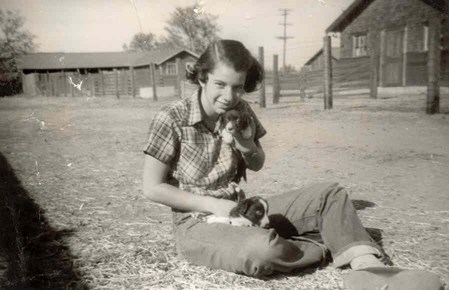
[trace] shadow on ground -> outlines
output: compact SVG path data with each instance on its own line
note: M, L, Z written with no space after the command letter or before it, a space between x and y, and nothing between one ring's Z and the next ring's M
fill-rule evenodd
M72 232L69 230L59 231L51 228L42 209L37 205L22 186L4 155L0 152L0 289L88 289L80 275L73 266L73 258L64 240Z

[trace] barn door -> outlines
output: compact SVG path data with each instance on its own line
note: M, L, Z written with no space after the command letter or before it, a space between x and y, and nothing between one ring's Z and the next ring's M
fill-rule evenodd
M384 49L384 53L383 76L383 84L386 86L402 86L402 77L403 55L403 30L393 30L391 31L386 31L385 36Z

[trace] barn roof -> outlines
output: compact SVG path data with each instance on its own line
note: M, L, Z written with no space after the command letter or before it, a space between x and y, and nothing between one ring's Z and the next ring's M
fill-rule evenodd
M198 58L198 56L186 49L180 48L174 49L157 50L145 52L97 52L75 53L35 53L24 55L18 59L17 63L18 69L71 69L108 68L145 66L152 63L159 65L172 58L184 52Z
M337 60L340 59L340 48L338 47L332 47L331 50L331 54L332 58ZM313 55L305 64L305 65L309 65L323 53L323 48L321 48L318 52Z
M333 32L341 32L371 4L374 0L355 0L326 30L326 33ZM428 5L441 12L449 15L449 0L420 0Z

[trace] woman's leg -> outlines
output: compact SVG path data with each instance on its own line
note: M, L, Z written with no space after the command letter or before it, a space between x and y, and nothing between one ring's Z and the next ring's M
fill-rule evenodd
M190 219L185 222L174 226L179 252L189 261L194 264L206 266L216 269L221 269L250 276L262 276L269 275L276 271L283 272L288 272L296 268L305 267L318 262L322 259L322 253L319 247L309 243L300 243L287 240L281 237L272 229L265 229L257 227L237 227L225 224L209 224Z
M270 230L254 227L235 227L223 224L209 224L189 218L175 226L178 246L181 253L192 263L253 276L266 275L274 271L288 272L294 269L304 267L319 262L323 257L322 248L312 243L288 239L289 237L319 230L325 243L336 260L342 254L345 259L340 265L347 264L353 256L369 253L381 254L364 229L359 220L352 205L342 187L331 183L313 185L287 193L274 196L268 198L269 206L270 222L276 222L273 217L280 216L285 218ZM290 221L293 229L288 234L279 230Z
M270 214L283 216L292 223L289 234L302 234L312 231L318 230L325 244L329 249L334 259L334 266L340 267L350 263L352 268L354 260L359 260L368 267L363 267L358 271L354 271L344 277L345 289L355 290L364 289L368 290L381 289L397 290L401 289L418 290L435 290L442 289L439 277L432 273L421 270L404 270L399 268L385 267L374 256L381 256L380 247L373 241L364 228L345 190L337 184L315 184L292 192L269 198Z
M291 222L290 233L283 233L282 236L286 237L289 235L301 235L309 232L318 231L321 235L323 242L330 251L334 260L334 266L338 267L346 265L354 258L365 254L381 255L380 247L375 243L366 231L361 222L344 188L336 183L324 183L320 184L314 184L289 192L278 195L268 197L269 206L270 220L274 220L273 224L274 228L283 227L277 231L282 232L285 228L285 224L276 222L280 216Z

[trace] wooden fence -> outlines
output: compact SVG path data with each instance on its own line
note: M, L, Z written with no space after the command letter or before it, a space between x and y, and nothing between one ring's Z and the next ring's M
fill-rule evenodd
M362 58L355 59L343 59L333 66L333 85L334 89L346 89L369 88L370 82L370 60L367 56ZM324 69L309 71L304 69L300 72L284 73L279 73L279 79L281 91L290 90L300 90L301 88L305 88L307 92L314 93L324 92L323 91L324 82L323 84ZM273 73L269 72L266 75L265 84L268 86L272 86L274 77Z
M370 68L370 57L361 57L357 58L343 58L333 64L332 71L332 85L334 90L366 89L370 88L370 79L371 75ZM304 69L300 72L286 73L279 73L280 86L282 91L289 90L300 90L303 86L308 94L322 93L324 89L324 84L323 79L324 73L324 69L312 70L308 70ZM427 59L428 57L426 52L407 52L406 86L426 86L428 81L427 78ZM445 87L449 86L449 50L444 50L441 52L440 85ZM272 72L267 72L265 83L268 86L272 86L274 77Z
M82 95L95 96L103 96L107 95L120 96L127 95L138 96L140 88L146 88L153 87L153 79L151 70L149 66L138 68L121 68L110 70L100 70L98 69L89 71L85 70L69 71L41 71L32 73L22 74L23 90L25 94L34 95L57 96L78 96ZM160 70L154 69L154 82L157 87L174 87L178 92L180 88L179 81L181 76L173 75L161 74ZM183 70L178 70L181 74Z

